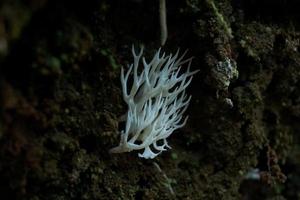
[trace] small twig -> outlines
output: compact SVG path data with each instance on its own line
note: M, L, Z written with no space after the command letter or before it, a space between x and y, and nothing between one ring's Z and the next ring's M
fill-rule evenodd
M166 10L166 1L164 0L159 0L159 7L160 21L161 37L161 46L164 46L165 42L166 42L168 33L167 28Z
M162 175L166 181L166 185L168 189L173 196L176 196L170 182L171 182L169 178L167 176L162 170L159 165L155 162L153 162L154 165L157 169Z

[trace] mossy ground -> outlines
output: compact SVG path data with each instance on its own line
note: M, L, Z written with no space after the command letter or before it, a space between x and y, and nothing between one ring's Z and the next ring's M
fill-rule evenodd
M233 1L167 0L169 36L164 50L174 53L178 47L189 50L188 56L194 56L193 69L201 69L195 77L188 92L194 96L187 112L190 117L186 126L173 134L169 139L172 149L152 160L139 159L136 152L112 155L107 151L118 144L119 137L118 132L122 125L119 119L127 110L123 101L119 78L121 66L125 66L133 60L130 51L132 44L145 46L145 56L149 59L159 44L158 1L123 0L78 2L70 1L13 1L6 0L0 3L1 120L0 129L0 199L137 199L295 199L300 198L299 146L300 92L300 47L299 16L294 8L300 5L295 1ZM231 82L230 87L224 87L222 78L212 72L216 64L227 59L236 60L239 77ZM245 174L252 168L260 168L261 181L244 180ZM233 103L228 105L228 98Z

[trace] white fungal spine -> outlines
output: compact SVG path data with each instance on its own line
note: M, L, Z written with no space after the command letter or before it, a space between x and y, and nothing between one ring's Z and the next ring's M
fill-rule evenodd
M110 152L115 153L129 152L133 150L139 150L144 149L144 153L138 155L146 159L155 157L160 153L170 147L167 142L166 138L170 136L173 131L184 126L187 120L187 116L183 121L182 117L190 101L191 96L187 97L185 90L192 81L192 77L197 71L190 72L191 58L183 60L186 52L178 59L179 49L174 56L170 55L166 56L164 54L160 57L160 48L156 53L150 63L147 63L144 57L142 59L144 69L138 74L138 69L141 57L143 53L143 47L137 55L133 46L132 51L134 62L130 65L128 70L125 75L124 69L121 70L121 80L124 100L128 106L127 119L125 131L121 131L121 138L119 146L111 149ZM129 76L133 70L133 82L130 91L128 91L129 83ZM188 67L186 72L181 72L181 65L188 63Z

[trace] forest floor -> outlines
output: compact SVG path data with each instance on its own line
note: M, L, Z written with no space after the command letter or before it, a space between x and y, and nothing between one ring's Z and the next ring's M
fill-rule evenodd
M121 66L125 67L133 61L131 46L145 46L144 55L148 62L160 46L159 9L157 0L93 0L84 2L70 1L2 0L0 4L0 105L0 199L56 200L79 199L203 199L207 200L262 199L300 199L300 29L299 2L295 0L288 1L226 0L222 1L208 0L167 0L168 40L162 51L174 54L179 47L183 51L188 48L187 58L193 56L192 70L201 70L195 75L188 91L192 98L187 114L189 118L185 127L175 131L168 139L171 149L151 160L140 159L136 151L119 154L109 154L109 149L118 145L124 125L120 119L128 110L123 100L120 79ZM228 60L233 67L233 71L222 70Z

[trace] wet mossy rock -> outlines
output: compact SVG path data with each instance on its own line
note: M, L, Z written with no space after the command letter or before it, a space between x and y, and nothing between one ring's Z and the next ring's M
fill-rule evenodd
M265 1L167 0L168 29L169 33L165 48L166 52L175 52L178 47L189 50L188 55L194 57L192 68L201 70L194 78L188 91L193 97L188 110L189 119L187 125L171 135L168 141L173 148L152 160L144 160L137 157L136 152L111 155L107 151L119 143L119 131L124 127L120 119L127 109L123 101L120 80L120 68L132 62L131 45L145 45L145 57L149 59L159 46L158 0L111 0L79 2L73 1L3 0L0 4L0 84L1 89L0 158L0 199L62 200L73 199L219 199L230 200L237 199L297 199L300 195L299 133L300 129L300 20L297 9L300 5L297 0L285 1L281 0ZM260 180L249 180L245 177L254 167L260 170ZM221 72L218 66L226 69Z

